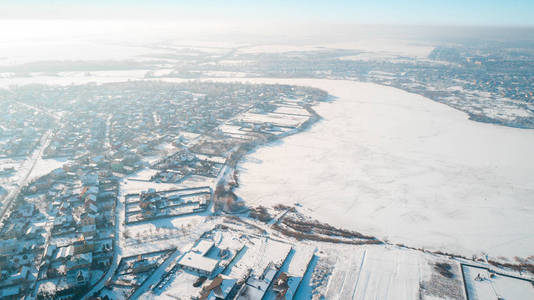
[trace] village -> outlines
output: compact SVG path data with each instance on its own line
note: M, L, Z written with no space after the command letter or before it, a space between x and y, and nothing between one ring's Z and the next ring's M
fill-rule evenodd
M145 83L145 90L168 91L148 101L136 85L113 84L106 89L89 85L69 88L40 87L43 97L32 98L34 91L24 88L17 94L9 96L17 103L26 101L31 108L21 105L30 116L41 112L61 117L34 119L48 122L35 128L43 127L51 132L44 143L33 142L33 148L40 147L38 154L30 147L22 153L34 160L33 167L41 161L57 160L56 167L40 176L25 176L28 182L18 189L12 188L8 196L4 195L5 207L1 231L2 277L0 292L3 298L17 298L21 296L40 299L55 298L69 299L82 297L92 287L104 278L119 258L119 241L126 233L130 224L144 223L160 219L200 214L207 216L214 213L214 200L218 200L221 184L227 176L227 161L240 146L268 140L280 132L296 129L310 117L303 115L288 123L294 117L280 113L268 115L278 108L277 103L298 107L297 101L313 103L326 96L321 92L284 86L215 85L190 83L177 86L163 83ZM125 185L130 181L146 185L162 183L172 184L174 189L143 188L132 193ZM91 98L72 103L60 99L82 91ZM1 171L6 178L22 176L15 166ZM271 124L261 120L243 119L250 116L270 117ZM5 158L14 159L19 153L5 152ZM89 96L89 89L107 92ZM133 178L147 171L152 174L145 178ZM195 176L195 186L184 183ZM197 93L208 89L208 94ZM241 136L231 137L237 131Z
M506 300L511 288L534 296L534 287L528 264L503 266L482 257L470 258L394 244L354 231L337 228L310 218L298 203L281 203L274 207L251 207L233 192L239 184L239 161L256 148L301 131L320 119L312 107L331 98L319 89L280 85L257 85L234 83L185 82L175 84L151 81L61 87L22 87L9 97L32 106L33 115L38 111L54 116L44 131L52 133L27 151L27 159L35 159L33 166L44 160L57 162L40 176L30 176L34 170L14 167L3 170L5 178L26 177L18 189L12 184L2 198L4 210L0 232L0 299L303 299L365 299L366 292L382 299L391 294L417 295L421 298L479 299L469 293L480 290L487 292L489 281L503 288L495 292ZM388 289L379 289L386 281Z

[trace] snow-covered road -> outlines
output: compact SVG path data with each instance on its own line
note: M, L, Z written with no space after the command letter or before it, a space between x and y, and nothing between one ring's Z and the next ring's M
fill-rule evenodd
M9 192L9 194L4 198L0 214L0 223L3 223L4 218L11 207L14 199L16 199L23 187L25 187L32 177L31 176L36 166L38 161L42 158L44 151L51 141L53 129L49 129L41 138L40 143L38 148L34 150L34 151L28 159L27 161L30 162L30 166L28 170L21 178L17 183L17 187Z

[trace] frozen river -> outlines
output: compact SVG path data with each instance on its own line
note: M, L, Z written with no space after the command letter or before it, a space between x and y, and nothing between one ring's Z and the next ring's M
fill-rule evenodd
M240 164L240 188L236 191L250 206L301 203L303 211L324 222L412 246L443 250L468 255L483 252L496 256L526 256L534 254L534 179L534 131L510 128L470 121L464 113L422 97L396 89L369 83L346 81L303 79L288 80L272 79L250 79L255 82L275 82L311 86L323 89L338 98L334 102L321 104L315 109L324 119L308 130L266 147L261 147Z

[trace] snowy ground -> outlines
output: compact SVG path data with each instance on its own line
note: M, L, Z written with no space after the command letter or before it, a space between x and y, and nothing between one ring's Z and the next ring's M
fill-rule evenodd
M63 167L63 165L67 163L67 159L65 158L51 159L44 159L40 158L36 163L34 168L29 178L31 180L36 179L40 177L48 174L56 169Z
M294 79L249 79L256 82L296 84L322 88L338 98L331 103L323 103L315 109L324 119L306 132L289 137L268 147L261 147L241 164L240 188L236 192L252 206L300 202L311 216L336 226L352 229L394 242L470 255L484 251L494 256L529 256L534 252L534 239L530 229L534 222L531 216L534 206L532 199L534 162L529 151L534 148L534 131L515 129L470 121L464 113L422 97L396 89L372 84L347 81Z
M486 269L464 266L464 272L469 299L473 300L494 299L501 298L509 300L534 299L534 287L530 282L500 275L496 275L491 279L490 274ZM477 280L477 276L482 279Z
M531 178L534 162L528 155L534 144L534 132L469 121L465 114L425 98L395 89L372 84L347 81L297 79L239 79L216 79L220 81L233 81L298 84L319 87L338 97L334 102L320 105L316 110L324 119L306 132L289 137L269 147L260 148L241 165L241 187L238 192L251 206L301 202L310 214L322 221L376 235L380 238L411 245L462 253L468 255L485 251L494 256L531 256L534 249L534 240L529 229L534 222L530 216L534 206L530 196L534 188ZM117 78L79 77L81 83L92 81L104 82L121 80ZM75 80L55 77L49 83L66 84ZM13 83L0 81L1 86ZM140 183L139 190L148 187ZM171 81L185 81L182 79L167 79ZM32 83L40 78L29 78Z
M218 80L294 84L318 87L337 97L333 102L320 104L315 110L324 118L307 131L286 138L269 146L260 148L240 165L240 187L237 192L250 206L301 203L299 210L323 222L412 246L470 255L484 251L495 257L529 256L534 253L534 238L531 234L534 184L531 180L534 168L530 150L534 148L534 131L515 129L470 121L464 113L417 95L378 85L348 81L293 79L216 79ZM347 255L333 261L335 267L324 293L337 297L342 295L371 298L387 298L392 295L403 295L398 299L416 299L420 283L432 279L428 260L417 252L385 249L377 247L346 248ZM195 217L174 219L128 227L132 238L120 241L122 256L168 247L170 236L176 236L176 246L182 246L196 239L201 232L213 225ZM164 185L128 180L123 187L123 193L136 192L152 187L160 189ZM341 282L350 282L340 289L329 286ZM156 236L155 240L143 238L137 242L137 233L142 236ZM191 186L201 184L192 178ZM141 179L149 174L135 174ZM191 222L193 230L186 227Z
M252 220L247 221L268 231L265 236L254 235L255 229L226 220L225 224L234 229L222 232L216 231L213 238L218 249L230 249L233 254L244 245L243 255L237 255L237 261L226 274L233 278L241 278L252 266L255 274L261 273L267 266L269 262L276 262L280 264L288 257L281 270L297 277L297 282L303 281L296 290L295 299L422 299L465 299L464 287L462 282L459 262L442 256L389 245L352 245L302 241L297 242L291 239L280 243L266 224ZM161 292L147 294L145 298L171 299L173 295L189 296L195 294L200 290L192 287L197 277L186 271L179 271ZM436 263L444 263L451 266L451 278L445 277L435 269ZM268 290L265 299L274 299L273 290ZM527 289L519 292L526 296L531 291ZM186 251L187 246L183 246L182 252Z
M338 255L329 252L329 257L335 257L334 269L327 287L326 298L331 299L419 299L420 282L429 281L433 272L431 262L437 258L430 255L426 255L416 251L378 246L365 246L359 247L342 245L330 250ZM461 282L457 281L457 289L462 290Z

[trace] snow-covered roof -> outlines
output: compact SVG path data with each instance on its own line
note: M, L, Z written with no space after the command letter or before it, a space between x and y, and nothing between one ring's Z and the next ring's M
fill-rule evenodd
M57 288L57 286L55 282L51 281L47 281L39 285L39 290L38 288L39 294L45 294L49 293L51 294L56 292Z
M98 212L98 208L93 204L91 203L87 206L88 210L89 210L93 212Z
M46 255L48 257L52 257L52 256L54 252L57 248L57 246L53 244L49 244L47 248L45 256Z
M99 190L97 186L89 186L86 192L88 194L98 194Z
M64 247L60 247L56 255L56 259L65 258L72 256L74 252L74 247L73 249L72 245L71 245Z
M11 275L9 278L10 281L13 282L20 280L25 279L28 277L29 269L27 266L22 266L17 273Z
M212 241L206 240L202 239L204 240L200 240L196 246L191 249L191 251L199 254L200 255L206 255L207 252L214 246L214 242Z
M187 267L208 272L210 273L214 271L217 266L219 261L209 258L203 256L193 252L188 252L180 259L179 264L185 267Z
M19 294L20 292L20 285L17 285L13 286L7 287L0 289L0 296L1 298L6 297L14 296Z
M98 197L94 194L89 194L86 198L86 199L91 201L96 202L97 198Z
M216 288L211 291L208 297L208 300L226 298L230 293L233 288L236 284L237 283L237 279L230 278L222 275L219 276L223 276L219 287Z

